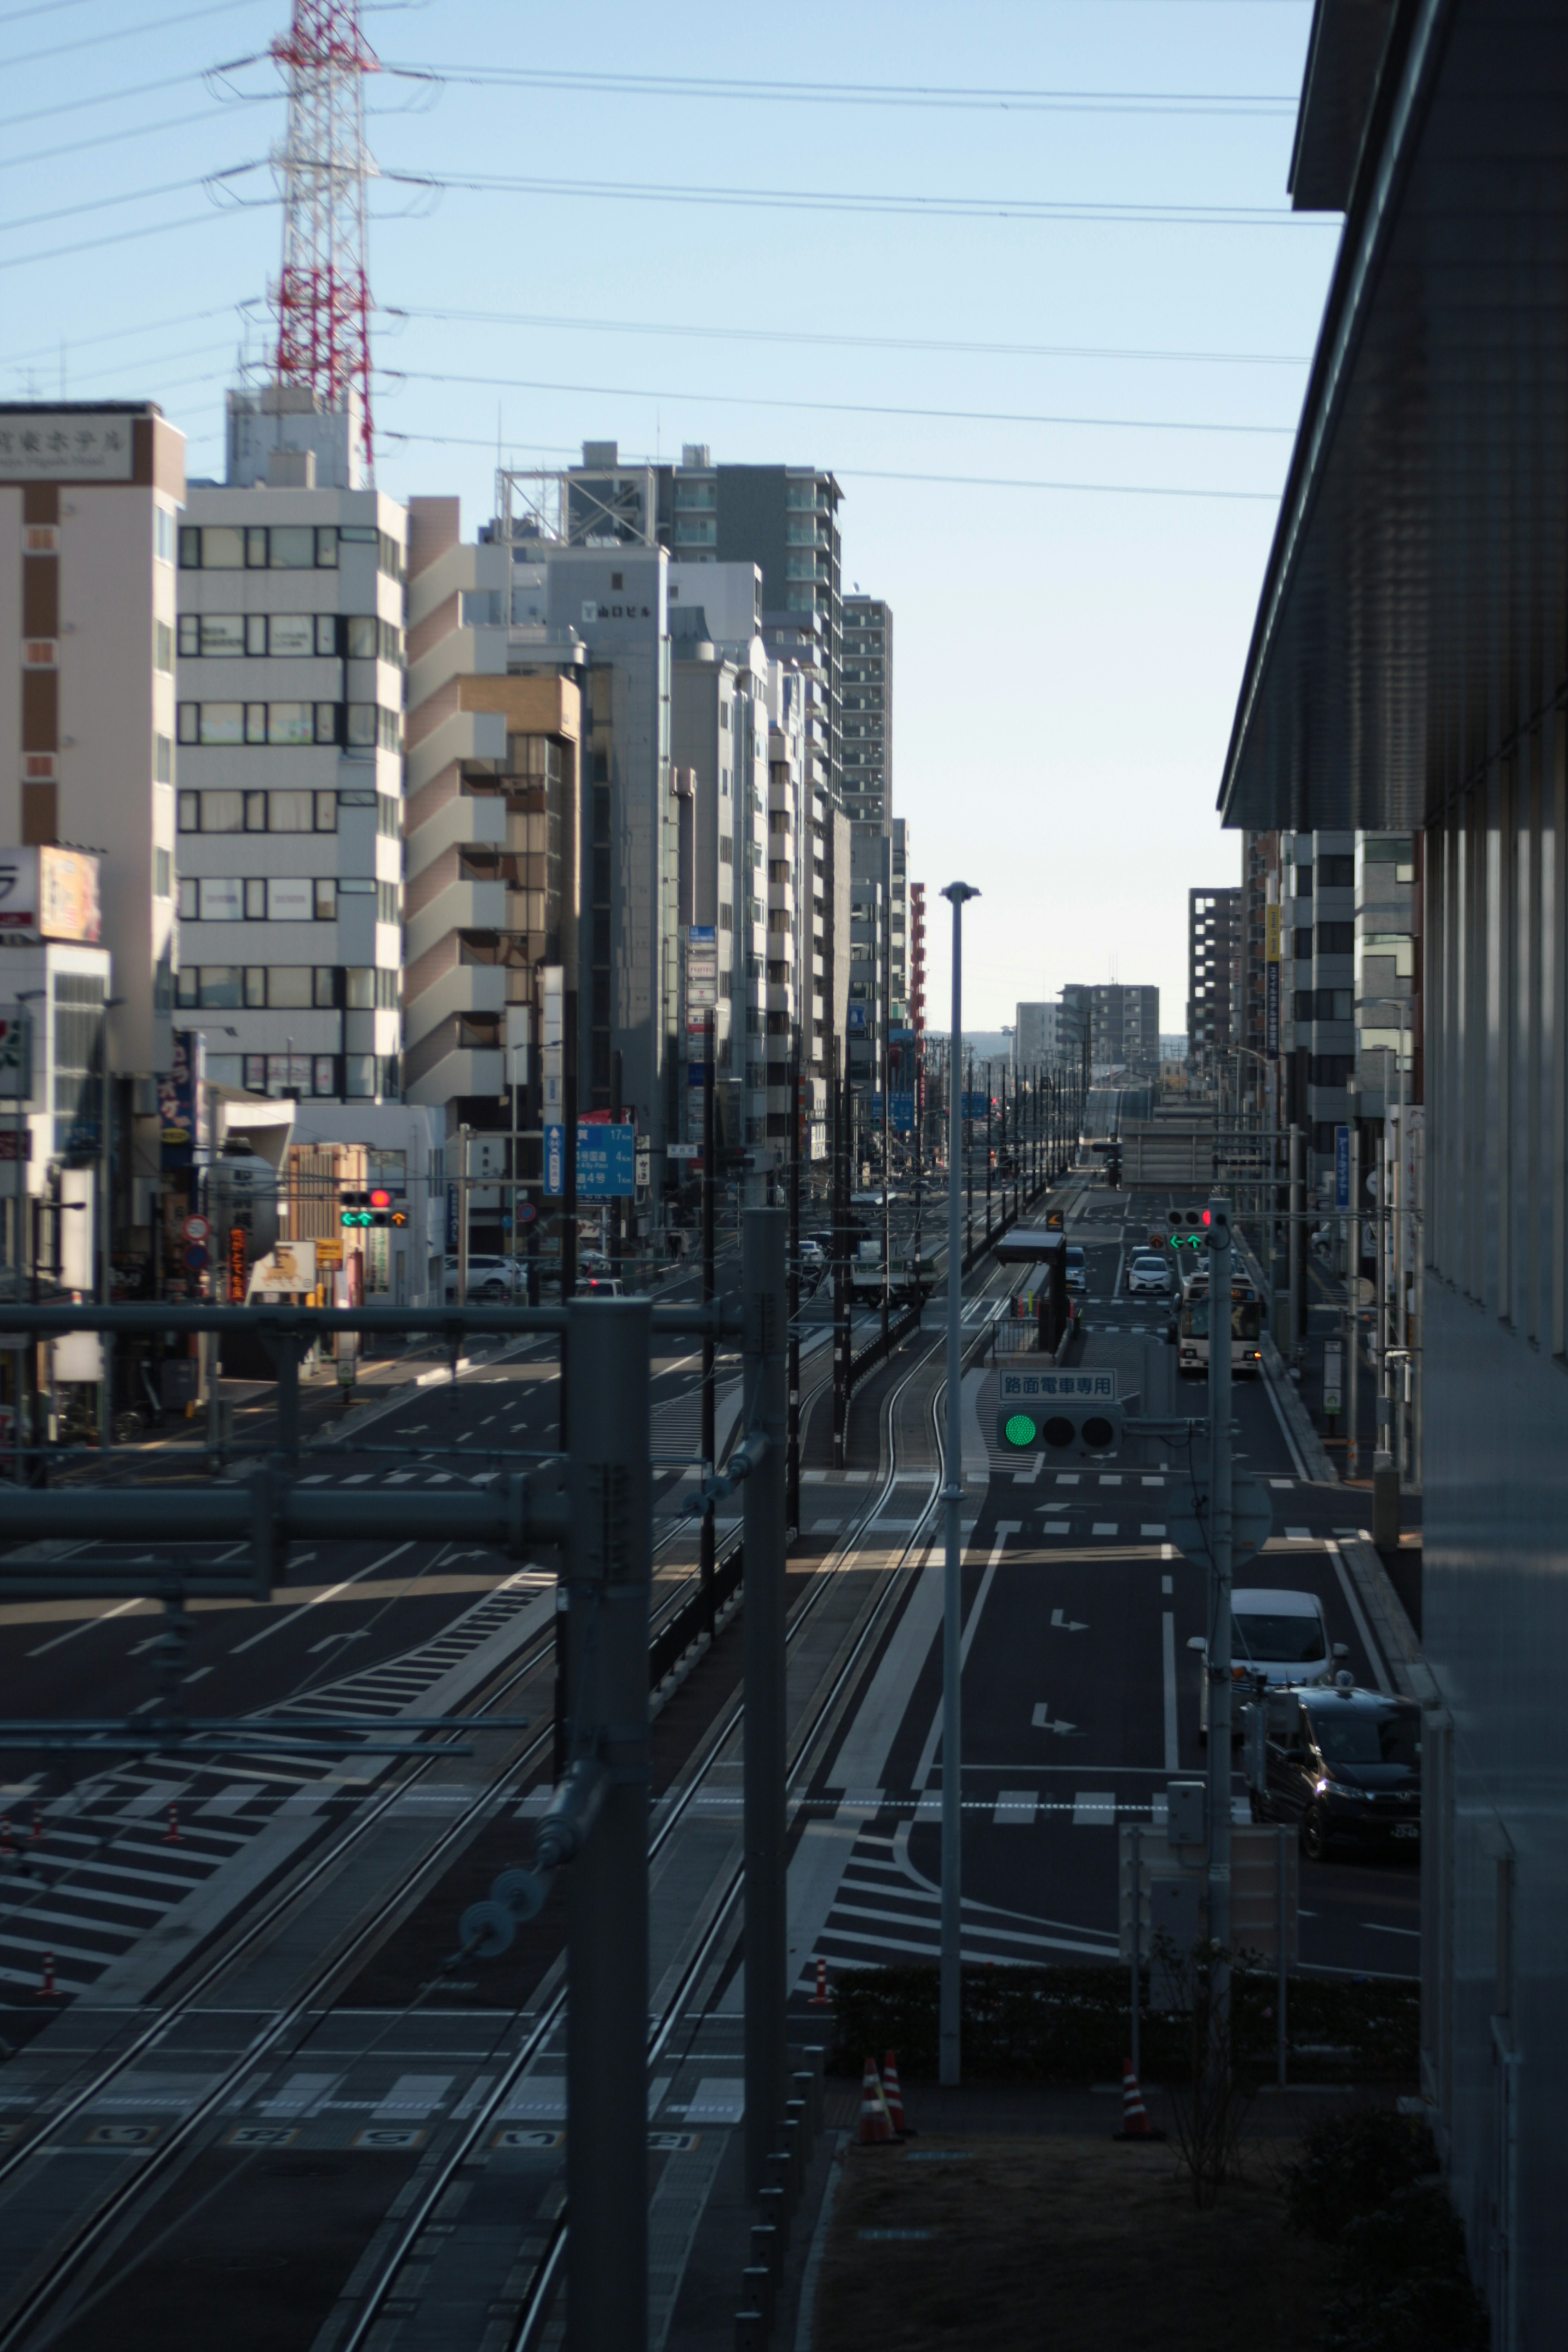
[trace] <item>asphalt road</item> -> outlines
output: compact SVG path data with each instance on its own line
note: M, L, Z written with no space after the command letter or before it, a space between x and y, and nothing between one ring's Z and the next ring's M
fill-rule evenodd
M1117 1947L1117 1822L1158 1823L1166 1782L1207 1770L1198 1735L1200 1660L1186 1644L1205 1631L1205 1577L1166 1540L1163 1481L1180 1465L1168 1448L1146 1444L1147 1459L1028 1475L995 1466L973 1479L964 1572L964 1949L987 1959L1110 1956ZM815 1948L834 1962L935 1952L940 1878L940 1550L933 1548L902 1624L864 1676L861 1708L809 1791L812 1807L855 1832L840 1890L823 1916ZM1238 1468L1267 1483L1276 1529L1264 1551L1236 1570L1237 1586L1313 1591L1358 1683L1392 1686L1334 1539L1366 1518L1364 1497L1305 1479L1264 1381L1237 1381ZM1413 1866L1340 1859L1302 1867L1300 1953L1305 1966L1353 1974L1414 1977L1418 1971L1418 1873ZM1086 1246L1089 1283L1080 1347L1083 1361L1107 1361L1142 1332L1157 1366L1170 1355L1156 1336L1168 1310L1125 1293L1125 1257L1163 1212L1191 1204L1167 1195L1092 1192L1069 1229ZM1175 1383L1175 1412L1205 1410L1201 1386ZM1236 1817L1247 1818L1240 1769L1234 1779Z

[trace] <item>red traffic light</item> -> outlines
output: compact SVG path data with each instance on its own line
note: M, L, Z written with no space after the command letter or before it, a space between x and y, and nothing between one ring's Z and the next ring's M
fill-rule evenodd
M1201 1213L1203 1225L1206 1228L1210 1226L1212 1222L1212 1212L1205 1208Z
M386 1210L392 1206L393 1196L390 1191L383 1189L375 1189L371 1191L368 1196L370 1205L373 1209Z

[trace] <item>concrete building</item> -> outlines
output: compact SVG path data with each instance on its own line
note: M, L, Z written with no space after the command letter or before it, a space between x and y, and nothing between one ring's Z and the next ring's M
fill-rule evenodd
M512 1110L506 1051L509 1010L528 1013L531 1045L540 1043L545 969L569 970L575 1020L581 851L580 764L585 644L572 626L552 632L542 617L545 596L534 565L517 593L521 620L513 632L514 566L505 545L463 542L457 499L416 498L409 505L407 789L405 808L406 960L404 976L405 1087L408 1101L440 1110L444 1134L510 1127ZM530 1180L538 1181L538 1069L527 1069L518 1108L531 1145L523 1164Z
M1239 887L1189 890L1187 1030L1189 1071L1194 1084L1211 1083L1215 1060L1235 1042L1235 1001L1239 989L1242 893Z
M0 838L34 850L51 844L87 844L100 856L101 947L109 950L118 998L106 1032L110 1084L112 1250L139 1278L151 1265L160 1188L156 1078L171 1066L175 954L174 656L176 527L184 490L184 438L151 403L0 404L0 738L13 746L0 772ZM52 1184L52 1153L28 1163L28 1183L37 1198ZM101 1025L105 992L75 1008ZM75 976L82 989L97 987L96 966Z
M1562 548L1568 538L1568 481L1560 461L1568 357L1562 336L1562 255L1568 241L1568 119L1549 96L1568 81L1568 18L1548 5L1394 5L1318 0L1291 172L1293 199L1345 215L1237 704L1220 807L1233 828L1279 826L1314 842L1315 896L1323 920L1351 927L1349 965L1339 967L1362 1038L1399 1020L1376 997L1419 996L1426 1182L1413 1220L1421 1557L1417 1638L1364 1546L1355 1562L1373 1604L1386 1611L1389 1674L1422 1706L1421 2091L1498 2352L1533 2352L1556 2343L1568 2294L1563 1953L1568 1929L1568 1756L1561 1735L1564 1662L1568 1662L1568 1067L1563 1055L1564 698L1568 693ZM1411 841L1392 887L1368 871L1365 840ZM1352 866L1331 913L1315 886L1327 856ZM1419 927L1385 910L1421 884Z
M395 1102L401 1092L403 921L403 769L405 509L358 480L353 411L328 411L296 386L229 394L230 480L191 485L179 540L177 877L179 888L181 1024L205 1033L210 1078L261 1095L342 1102Z
M885 601L856 593L843 599L842 708L840 771L843 804L852 822L886 822L893 816L893 615Z
M1079 1049L1087 1029L1092 1067L1097 1070L1122 1069L1130 1077L1156 1079L1159 1068L1159 989L1114 982L1096 985L1073 984L1061 991L1063 1013L1058 1018L1058 1034L1063 1045Z
M1014 1064L1017 1073L1052 1065L1063 1055L1063 1008L1058 1001L1020 1002L1016 1004L1014 1037Z

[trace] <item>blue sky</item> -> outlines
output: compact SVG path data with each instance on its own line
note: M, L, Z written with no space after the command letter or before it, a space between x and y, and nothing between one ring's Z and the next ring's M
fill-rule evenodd
M1338 226L1285 210L1293 108L1311 12L1305 0L804 0L786 13L447 3L366 9L366 34L387 66L478 72L479 85L386 72L367 85L370 142L384 177L372 192L379 482L393 494L460 491L468 530L489 511L497 445L518 464L564 461L585 436L652 456L705 440L718 460L830 464L843 476L845 580L889 598L896 613L895 805L912 824L915 869L932 895L957 874L981 888L965 936L968 1026L1010 1021L1014 1000L1111 976L1161 986L1163 1028L1184 1025L1186 889L1237 878L1238 844L1218 832L1214 798ZM0 1L0 397L154 397L189 435L192 474L220 470L223 387L266 351L282 225L266 159L284 131L279 77L265 58L287 0ZM889 88L1004 93L963 106L869 101ZM942 925L933 934L930 1018L944 1026L948 966ZM794 204L663 198L670 188L790 194ZM482 178L552 184L519 189L420 185ZM1118 93L1114 109L1029 94Z

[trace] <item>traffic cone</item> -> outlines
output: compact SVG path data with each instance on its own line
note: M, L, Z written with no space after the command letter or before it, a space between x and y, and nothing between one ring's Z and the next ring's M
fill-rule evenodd
M894 2138L894 2131L874 2061L868 2056L865 2063L862 2088L862 2103L858 2136L858 2145L889 2144Z
M1123 2106L1122 2129L1112 2137L1126 2141L1155 2141L1164 2139L1165 2134L1152 2125L1131 2059L1126 2059L1123 2067Z
M172 1804L169 1809L169 1826L164 1842L174 1843L181 1843L177 1806Z
M900 2139L910 2135L903 2105L895 2054L891 2050L887 2054L883 2074L883 2095L894 2133Z
M54 1954L47 1950L43 1958L43 1973L38 1998L55 1998L57 1994Z
M811 2005L830 2005L830 1998L827 1988L826 1959L819 1956L816 1962L816 1984Z

